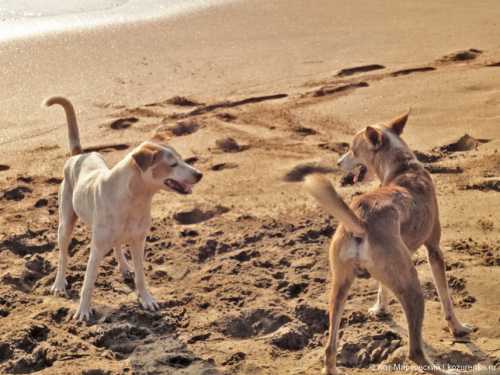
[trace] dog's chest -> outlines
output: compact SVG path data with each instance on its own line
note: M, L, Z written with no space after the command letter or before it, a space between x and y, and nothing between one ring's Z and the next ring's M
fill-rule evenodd
M127 234L134 237L140 235L146 234L149 230L151 223L151 218L147 215L143 215L134 214L126 216L123 225L123 231Z
M110 220L110 227L112 235L115 241L128 242L138 240L146 236L150 228L151 222L151 217L141 212L128 211L126 212L115 213L114 218Z

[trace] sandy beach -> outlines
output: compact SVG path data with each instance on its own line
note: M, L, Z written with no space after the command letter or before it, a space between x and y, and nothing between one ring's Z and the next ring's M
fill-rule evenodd
M448 280L458 317L478 328L468 340L455 341L446 329L424 249L418 251L415 262L426 297L424 337L428 354L440 365L489 366L491 374L500 372L500 196L500 6L496 0L420 2L364 1L260 1L228 2L173 16L50 33L0 42L0 279L0 373L81 374L319 374L326 335L329 276L327 246L338 223L319 208L289 172L308 165L326 167L340 194L348 201L356 194L375 188L377 184L340 186L343 174L335 164L358 128L390 119L412 108L404 138L433 176L439 199ZM95 320L89 325L72 321L87 262L90 233L79 223L72 244L68 279L71 299L49 295L57 263L57 190L68 153L66 120L61 109L40 107L43 100L52 95L68 96L76 107L83 148L101 151L110 166L158 129L188 128L169 142L206 175L191 196L159 193L153 203L153 226L146 248L146 277L162 308L158 313L145 312L138 306L133 289L122 282L111 253L102 264L94 293ZM406 354L408 347L405 317L395 299L391 305L391 316L382 322L370 319L366 311L376 299L376 280L356 280L344 314L338 364L349 374L374 374L373 366L412 365ZM239 145L229 152L219 146L229 136ZM394 373L417 374L414 368Z

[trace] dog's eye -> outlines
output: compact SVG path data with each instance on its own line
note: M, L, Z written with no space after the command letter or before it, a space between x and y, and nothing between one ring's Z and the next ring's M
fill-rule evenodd
M172 163L174 164L170 164L170 167L174 168L175 167L179 164L176 162Z

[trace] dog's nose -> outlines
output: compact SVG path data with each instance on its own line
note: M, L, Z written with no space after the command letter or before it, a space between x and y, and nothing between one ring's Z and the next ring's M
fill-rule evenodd
M203 175L201 172L196 172L195 176L196 180L196 182L198 182L202 179Z

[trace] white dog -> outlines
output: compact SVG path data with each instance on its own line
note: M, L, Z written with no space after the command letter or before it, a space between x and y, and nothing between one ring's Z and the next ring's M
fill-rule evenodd
M186 163L174 149L162 143L160 136L140 144L110 170L101 156L95 152L82 154L76 118L72 104L64 97L53 97L44 102L48 106L59 103L66 112L69 131L69 142L72 156L66 163L64 169L64 179L59 190L59 215L58 242L60 253L56 278L51 290L56 294L67 295L65 275L68 257L68 248L72 232L78 217L89 226L92 232L91 249L83 285L79 307L74 316L76 320L89 320L91 313L90 303L99 264L107 252L113 247L122 274L126 278L130 271L121 249L121 244L129 244L134 265L136 290L141 304L145 309L156 310L159 306L146 287L143 265L145 239L151 224L150 212L153 195L160 190L173 190L181 194L191 194L192 185L202 180L202 173Z

